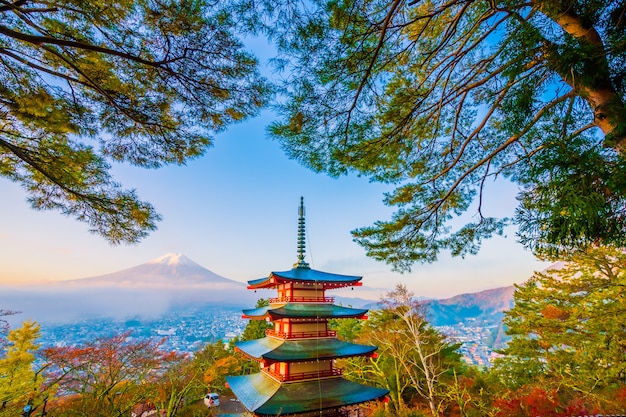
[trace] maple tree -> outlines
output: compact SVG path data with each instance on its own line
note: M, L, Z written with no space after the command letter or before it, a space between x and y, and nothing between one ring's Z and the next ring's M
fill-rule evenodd
M226 385L226 375L232 375L241 374L245 368L249 373L254 367L249 364L250 360L239 354L234 352L234 344L225 345L221 340L216 343L208 345L194 355L194 361L201 372L204 385L207 392L221 392Z
M148 340L129 340L129 334L125 333L107 338L102 338L78 347L57 347L45 349L42 353L48 367L49 378L64 395L56 401L50 403L50 408L57 416L101 416L128 415L135 405L145 402L153 402L157 396L155 392L156 383L172 364L178 363L181 359L179 353L162 351L161 347L164 341Z
M493 406L495 417L525 417L530 415L537 416L568 417L582 415L594 415L601 412L597 407L587 405L578 398L570 399L564 398L564 394L555 389L545 389L536 385L522 387L512 393L507 394L507 398L500 398L495 400Z

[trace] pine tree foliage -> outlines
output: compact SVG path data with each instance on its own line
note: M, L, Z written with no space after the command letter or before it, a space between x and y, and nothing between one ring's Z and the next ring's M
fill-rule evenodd
M399 270L407 270L416 262L433 262L443 249L460 256L476 253L482 240L502 232L508 220L489 216L483 204L483 191L494 178L504 177L520 185L519 204L514 221L520 225L520 241L539 254L552 256L593 243L626 244L626 162L626 113L624 104L626 67L626 5L625 1L573 0L316 0L309 2L240 0L242 13L248 12L253 30L266 31L275 39L281 55L276 61L287 73L280 119L271 126L271 134L282 143L288 155L314 170L336 175L353 172L396 187L385 196L385 203L398 208L392 218L352 232L371 257L388 262Z
M244 341L249 340L254 340L262 338L266 336L266 330L270 329L270 323L264 320L249 320L242 334L241 335L240 340ZM269 300L261 298L257 300L255 307L258 308L270 305L269 304Z
M515 305L506 315L504 322L512 339L503 351L505 355L498 363L499 370L509 385L515 388L530 383L545 389L551 388L578 393L587 398L596 398L605 404L616 400L610 392L625 389L626 367L626 266L626 255L623 251L608 247L591 249L585 253L576 255L560 267L536 274L526 283L517 287L514 297ZM613 409L619 410L618 404L613 404Z
M87 223L91 231L103 235L110 243L137 242L153 229L160 216L149 203L139 200L134 190L125 190L110 176L111 161L125 162L152 169L167 164L180 164L203 153L212 143L212 136L229 125L254 115L267 99L268 87L258 73L256 59L245 51L235 34L234 21L219 3L200 0L53 1L16 0L0 2L0 110L3 116L0 126L0 175L23 185L34 209L53 209Z

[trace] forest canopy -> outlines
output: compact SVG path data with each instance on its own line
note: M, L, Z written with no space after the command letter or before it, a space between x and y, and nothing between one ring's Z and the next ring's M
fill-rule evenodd
M482 240L503 232L504 227L514 221L519 227L519 240L539 256L555 257L592 244L625 245L626 227L626 114L624 107L626 65L626 3L622 1L571 0L496 1L478 0L321 0L309 2L240 1L239 6L254 31L270 35L279 49L278 65L285 70L284 99L279 105L280 118L270 128L272 136L280 141L288 155L316 171L336 176L352 172L392 185L395 189L384 197L385 204L398 208L392 218L353 231L354 237L373 258L387 262L398 270L409 270L415 262L434 262L442 249L461 256L478 252ZM484 215L483 192L498 177L518 185L518 207L513 220ZM466 213L471 219L458 227L455 220Z
M285 76L277 104L278 118L270 127L270 135L280 142L288 155L314 170L336 176L352 172L392 186L383 202L397 209L391 218L352 231L371 258L387 262L400 271L409 270L415 262L434 262L442 250L458 256L477 253L483 239L502 233L508 224L517 224L519 240L537 255L554 258L593 244L626 245L626 124L625 100L626 5L624 1L570 0L497 1L477 0L330 0L298 1L240 0L233 2L127 0L113 3L103 1L0 1L0 104L4 114L0 137L0 175L23 185L34 208L56 210L80 220L113 244L138 242L155 228L160 215L133 190L126 190L109 175L114 160L148 168L185 163L210 147L216 133L255 114L268 103L272 87L259 73L256 58L242 47L242 36L266 35L277 47L278 55L273 61ZM485 190L498 178L517 184L519 204L512 219L489 216L483 199Z
M0 131L0 175L22 185L33 208L42 210L53 209L87 223L91 231L100 234L113 244L138 242L155 228L160 216L150 204L139 199L134 190L126 190L109 175L111 161L127 162L141 167L154 168L167 164L180 164L203 153L212 143L214 135L229 125L254 115L266 102L271 89L258 72L256 58L243 48L230 13L217 2L168 0L162 1L125 0L121 1L55 1L18 0L0 2L0 109L2 116Z

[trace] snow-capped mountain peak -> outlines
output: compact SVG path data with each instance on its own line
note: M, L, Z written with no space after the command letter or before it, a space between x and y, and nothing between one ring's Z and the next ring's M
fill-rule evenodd
M245 288L245 284L221 276L207 269L180 253L169 253L140 265L123 270L99 276L66 281L68 283L91 285L107 285L141 287L162 287L209 286L213 288L217 285L236 288Z
M162 256L152 260L147 263L150 264L161 264L174 266L177 265L182 265L195 266L199 265L181 253L169 253Z

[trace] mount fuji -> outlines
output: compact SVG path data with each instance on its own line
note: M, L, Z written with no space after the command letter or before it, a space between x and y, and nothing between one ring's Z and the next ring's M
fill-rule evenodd
M221 276L201 266L182 254L169 253L143 264L120 271L98 276L58 282L60 285L81 286L111 286L129 288L166 288L171 287L176 289L189 288L220 290L230 290L245 291L245 284Z
M246 284L223 277L203 267L182 254L167 254L143 264L123 270L98 276L56 282L27 287L8 287L0 289L0 308L21 311L20 318L30 318L40 322L69 321L97 317L122 318L135 316L150 317L161 316L175 310L186 309L198 305L222 308L247 308L255 305L260 296L246 289Z

